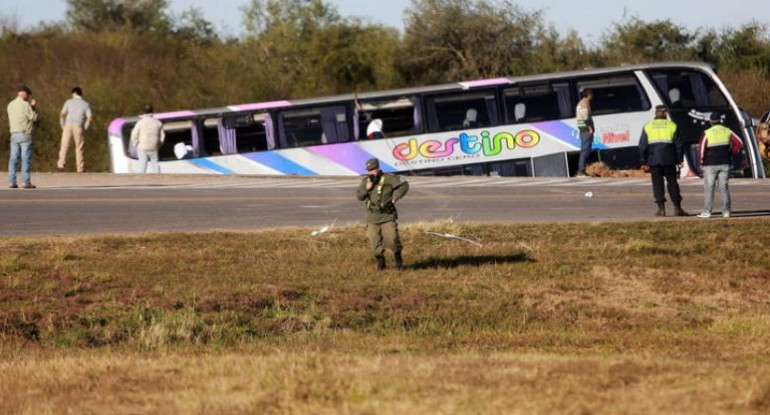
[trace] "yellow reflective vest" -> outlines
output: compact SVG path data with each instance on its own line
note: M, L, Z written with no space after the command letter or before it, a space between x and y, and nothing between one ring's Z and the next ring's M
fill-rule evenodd
M658 167L674 166L682 161L682 153L681 144L677 137L677 124L665 118L657 118L645 124L639 144L639 152L641 164Z

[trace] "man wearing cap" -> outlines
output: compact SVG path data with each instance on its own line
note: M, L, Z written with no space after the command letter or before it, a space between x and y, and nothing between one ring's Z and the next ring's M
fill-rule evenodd
M25 85L21 85L18 89L17 98L9 103L7 109L11 136L10 139L10 154L8 171L10 188L17 188L19 187L16 181L16 167L20 156L21 158L21 167L23 184L22 187L26 189L33 189L36 187L31 183L30 170L30 166L33 144L33 131L35 122L38 120L38 114L35 107L37 102L30 98L32 94L31 90Z
M639 145L640 160L644 171L651 173L654 196L658 209L654 216L665 216L665 198L664 177L668 186L668 191L675 208L674 216L689 216L681 207L682 199L678 183L678 174L676 166L683 164L683 143L677 132L677 125L668 119L666 106L658 105L655 109L655 119L646 124L642 132Z
M88 130L93 120L92 112L89 103L83 99L83 90L79 87L74 87L71 91L71 98L65 103L60 115L60 121L62 129L62 134L59 158L57 165L57 170L64 171L67 153L71 142L74 141L75 147L76 163L77 173L84 173L84 158L83 154L84 146L84 131Z
M380 169L379 161L375 159L369 159L366 164L367 176L362 181L357 191L357 200L366 202L366 209L367 235L369 239L371 251L377 262L377 270L383 270L386 266L384 251L388 247L394 254L396 269L403 268L402 247L398 231L397 221L398 216L395 204L406 195L409 189L409 183L401 180L400 176L389 174L384 174Z
M722 114L713 111L710 118L711 127L705 131L699 145L699 155L704 177L704 206L698 217L703 218L711 217L713 202L715 182L718 180L721 197L723 217L727 218L731 216L731 201L728 183L732 162L732 156L741 151L742 143L739 137L731 130L722 124Z

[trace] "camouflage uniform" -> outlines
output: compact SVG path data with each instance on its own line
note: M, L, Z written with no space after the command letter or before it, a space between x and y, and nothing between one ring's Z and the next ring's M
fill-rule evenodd
M388 248L393 251L396 259L396 265L400 268L402 264L401 255L402 246L398 232L397 220L398 216L395 203L402 198L409 191L409 184L396 175L382 173L376 177L372 188L367 190L367 183L372 179L368 176L363 179L357 190L357 199L366 202L366 209L367 235L369 239L372 255L377 259L379 268L384 268L384 249ZM371 159L367 164L367 170L373 170L368 167L379 168L379 164L374 164Z

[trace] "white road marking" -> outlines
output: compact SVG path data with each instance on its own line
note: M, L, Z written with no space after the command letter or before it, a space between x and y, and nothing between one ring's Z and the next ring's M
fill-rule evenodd
M290 189L313 188L356 188L360 182L360 178L326 178L322 179L280 178L260 178L219 182L193 182L170 184L149 184L125 185L66 186L50 187L42 186L36 190L0 189L0 192L38 192L48 190L66 191L71 190L155 190L178 189L200 190L211 189ZM414 188L435 189L446 188L483 188L552 187L600 187L652 186L648 177L626 178L589 178L541 177L537 178L517 177L476 177L472 176L450 177L405 177ZM735 179L730 181L730 186L770 185L770 180ZM693 187L703 187L703 180L698 177L679 180L680 186Z

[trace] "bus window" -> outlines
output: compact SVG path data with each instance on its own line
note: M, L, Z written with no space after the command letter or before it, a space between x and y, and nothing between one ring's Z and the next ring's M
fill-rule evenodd
M711 78L700 72L692 70L672 70L651 71L650 74L658 91L666 104L670 108L698 109L715 108L725 108L729 106L727 99Z
M279 114L279 137L282 148L301 147L349 141L351 136L348 121L347 108L343 106L336 106L332 107L315 108L300 110L284 111Z
M165 138L163 143L159 149L159 161L193 158L193 131L194 123L191 121L182 121L180 122L173 122L165 123L163 127L165 134Z
M506 89L504 93L506 110L506 123L512 123L533 122L569 118L573 116L574 106L570 88L568 83L555 83L551 85L547 84L528 85Z
M474 91L448 95L443 95L428 97L426 103L429 131L436 132L489 127L498 124L497 104L494 90L487 91Z
M264 113L248 113L242 114L224 116L217 124L217 133L219 144L219 149L222 154L228 154L247 153L263 151L270 149L270 137L268 137L266 124L268 115Z
M609 75L605 77L598 78L582 79L577 81L578 92L587 89L593 90L594 97L591 103L591 107L593 115L603 115L628 112L648 111L651 107L649 99L633 73L626 75Z
M209 156L215 156L223 154L220 147L219 134L219 127L221 120L220 118L209 118L204 120L202 132L203 142L202 147L203 153Z
M363 101L359 103L358 111L359 139L370 139L394 137L415 133L421 130L420 122L419 97L402 97L393 99L370 101Z

